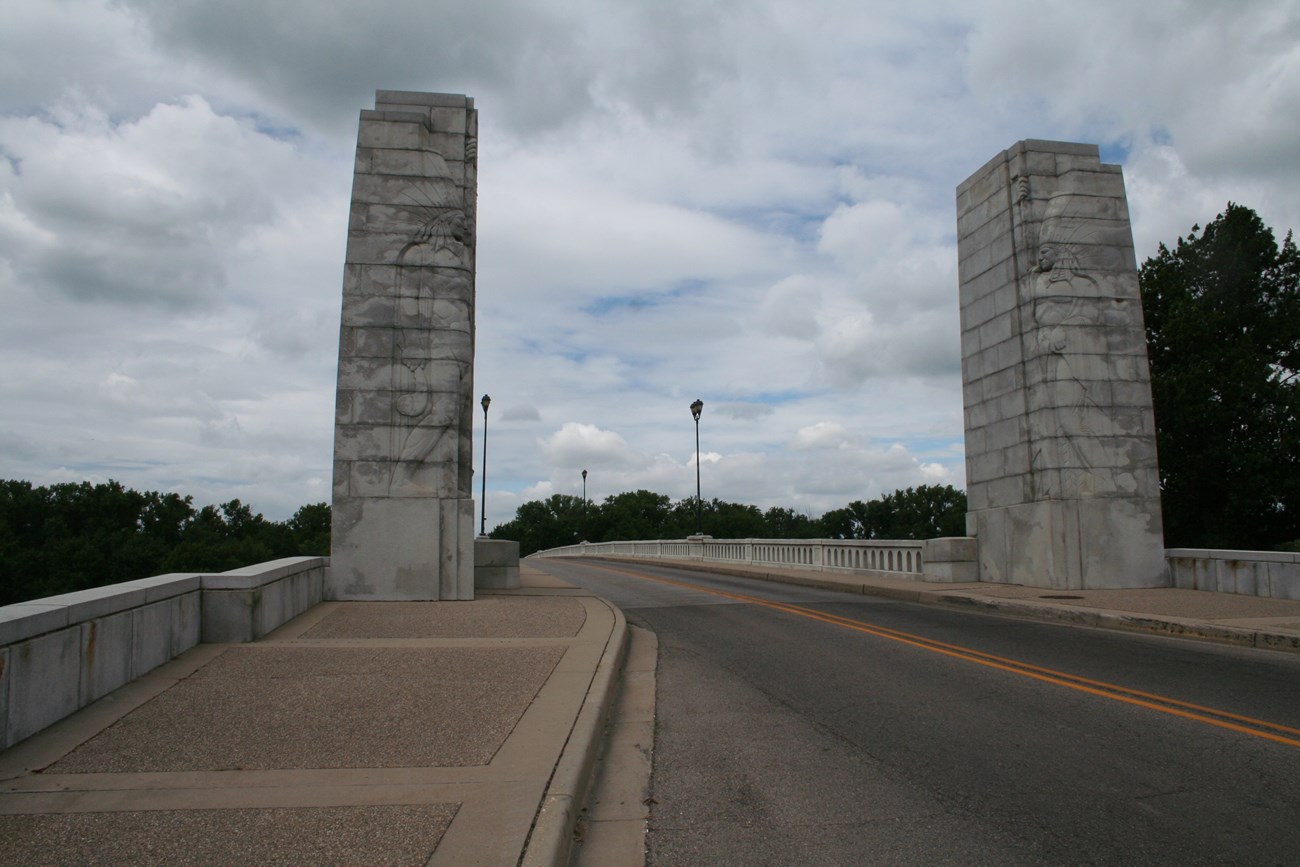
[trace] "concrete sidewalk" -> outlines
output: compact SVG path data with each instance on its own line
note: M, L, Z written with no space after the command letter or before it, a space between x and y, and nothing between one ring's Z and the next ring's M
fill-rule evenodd
M1056 590L997 583L928 583L924 581L800 569L747 566L686 560L640 560L627 557L626 563L656 563L720 574L892 598L916 603L954 605L1012 615L1062 621L1088 626L1153 632L1300 653L1300 601L1172 588L1128 590Z
M622 613L602 600L524 566L522 587L456 603L323 602L256 643L200 646L0 755L0 864L369 864L496 865L564 863L629 639Z

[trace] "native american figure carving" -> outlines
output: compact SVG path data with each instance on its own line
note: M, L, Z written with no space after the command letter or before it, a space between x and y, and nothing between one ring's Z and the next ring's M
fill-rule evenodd
M390 490L416 485L427 464L444 464L440 477L451 479L454 492L459 475L458 439L461 427L461 396L468 392L473 350L470 316L473 288L464 264L469 252L468 224L463 210L429 208L426 220L399 255L397 295L394 306L392 385L394 415Z

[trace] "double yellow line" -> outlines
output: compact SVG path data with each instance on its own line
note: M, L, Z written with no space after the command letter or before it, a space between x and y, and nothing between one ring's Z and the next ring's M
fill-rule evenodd
M1300 729L1076 675L877 625L792 604L714 589L686 582L587 563L583 565L627 576L684 588L784 612L905 644L958 659L1109 699L1295 747L1300 747Z

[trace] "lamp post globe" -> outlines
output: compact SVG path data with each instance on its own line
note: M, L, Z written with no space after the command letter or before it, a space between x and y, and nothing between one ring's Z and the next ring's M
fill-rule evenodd
M695 422L696 444L697 494L696 502L697 522L697 535L703 535L702 528L702 504L700 480L700 457L699 434L699 423L703 407L703 401L697 398L690 406L693 418Z

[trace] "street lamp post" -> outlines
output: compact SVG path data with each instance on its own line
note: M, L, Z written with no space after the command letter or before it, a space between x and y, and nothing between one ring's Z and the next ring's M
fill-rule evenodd
M697 514L697 535L703 535L702 528L702 504L700 482L700 458L699 435L699 423L703 406L703 400L697 399L689 406L695 422L696 446L697 492L696 510Z
M484 415L484 427L482 472L481 519L480 536L485 536L486 512L486 463L488 419L488 410L491 400L489 395L484 394L481 400L481 404Z
M587 493L586 484L588 472L585 468L581 472L583 483L583 498L582 525L583 536L585 536L586 530L587 506Z

